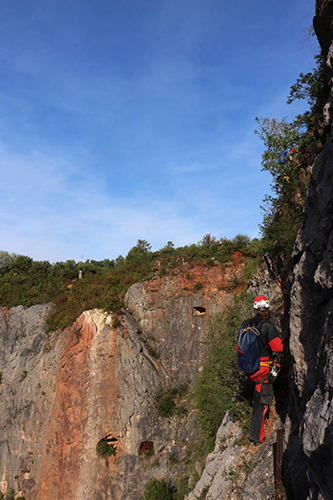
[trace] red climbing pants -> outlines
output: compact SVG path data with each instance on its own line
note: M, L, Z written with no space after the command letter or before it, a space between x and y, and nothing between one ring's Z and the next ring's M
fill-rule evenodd
M256 384L253 397L253 406L251 422L250 440L257 443L263 442L265 434L264 427L265 417L269 406L261 402L261 389L264 384Z
M263 442L265 434L264 427L265 417L270 404L271 404L273 395L273 388L272 384L269 380L269 368L261 365L259 371L251 375L250 378L255 384L253 396L253 406L251 422L250 440L257 443ZM259 383L262 379L263 383Z

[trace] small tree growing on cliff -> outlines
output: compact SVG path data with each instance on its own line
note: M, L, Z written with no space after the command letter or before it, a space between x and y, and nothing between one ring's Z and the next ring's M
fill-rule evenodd
M263 206L264 214L261 230L263 237L264 249L272 255L279 255L286 261L291 254L297 232L301 226L303 220L302 213L308 182L304 171L301 167L302 154L300 150L313 140L311 135L305 133L305 125L296 120L289 124L285 118L280 121L266 118L261 120L257 118L258 128L255 132L265 144L265 150L262 156L262 170L267 171L272 175L271 187L274 195L267 195L264 199L265 205ZM291 150L293 148L297 149L292 159L281 162L280 157L282 152Z
M274 195L265 197L264 218L261 228L263 236L265 251L278 258L282 257L282 261L289 261L296 235L303 222L303 208L305 201L309 178L309 166L324 144L326 139L326 132L322 117L322 110L330 91L329 77L325 60L321 54L315 56L316 66L311 73L300 74L295 84L291 88L287 101L288 105L295 100L306 100L309 107L308 111L299 115L289 124L285 118L280 121L266 118L260 120L256 118L259 127L255 132L265 144L265 150L262 156L262 168L271 174L273 179L271 185ZM280 157L281 153L290 151L293 147L297 151L292 155L287 155L286 160Z
M150 481L145 487L144 495L139 499L142 500L172 500L173 496L171 491L167 483L163 480L159 481L155 478L151 477Z
M0 500L15 500L15 493L14 489L9 489L6 495L4 495L0 490ZM23 498L24 499L23 497L18 497L17 500L19 500L19 498Z
M107 458L111 456L115 456L117 453L117 449L112 445L108 443L106 439L102 439L97 443L96 450L98 457L103 458Z

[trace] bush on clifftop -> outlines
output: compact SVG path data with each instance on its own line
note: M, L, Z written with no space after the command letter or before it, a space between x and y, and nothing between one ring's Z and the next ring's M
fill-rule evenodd
M207 261L213 263L212 259L222 262L228 261L233 253L240 252L249 259L261 251L257 240L251 241L247 236L238 235L231 240L225 238L217 239L210 235L205 235L199 243L177 248L170 242L159 251L152 252L150 244L145 240L138 240L137 244L130 250L125 258L121 256L114 260L105 259L101 261L89 260L85 262L76 262L72 260L51 264L47 261L35 261L29 257L0 251L0 306L11 307L19 305L28 306L43 303L53 302L56 306L49 315L47 322L47 330L62 329L72 324L83 311L94 308L100 308L118 314L122 306L126 291L134 283L152 278L156 273L162 276L171 273L184 262ZM82 271L83 279L79 279L79 271ZM153 264L158 261L160 265Z

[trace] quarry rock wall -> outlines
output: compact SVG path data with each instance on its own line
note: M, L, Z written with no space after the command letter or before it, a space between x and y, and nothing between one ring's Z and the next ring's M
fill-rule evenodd
M127 293L124 310L115 328L112 315L96 310L84 312L71 327L62 332L44 333L45 318L52 305L41 305L0 310L0 369L1 373L0 426L0 489L5 492L12 488L24 495L26 500L83 499L138 499L151 475L175 480L184 473L188 474L185 457L187 443L194 440L199 430L195 411L164 419L157 414L156 397L158 391L193 383L205 350L204 334L211 316L228 308L232 302L233 294L245 286L241 278L243 265L238 255L230 263L195 266L183 265L183 270L178 275L159 278L132 286ZM116 448L116 455L100 459L96 453L96 445L101 439Z

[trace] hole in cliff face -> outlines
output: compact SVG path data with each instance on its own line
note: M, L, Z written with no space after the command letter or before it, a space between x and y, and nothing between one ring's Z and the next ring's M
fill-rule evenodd
M111 444L116 447L120 446L119 445L119 443L118 439L113 436L112 433L108 433L103 439L105 441L109 444Z
M154 450L154 443L151 441L144 441L140 443L139 450L139 454L145 454Z
M202 316L206 314L206 308L201 306L198 306L194 307L192 312L193 316Z

